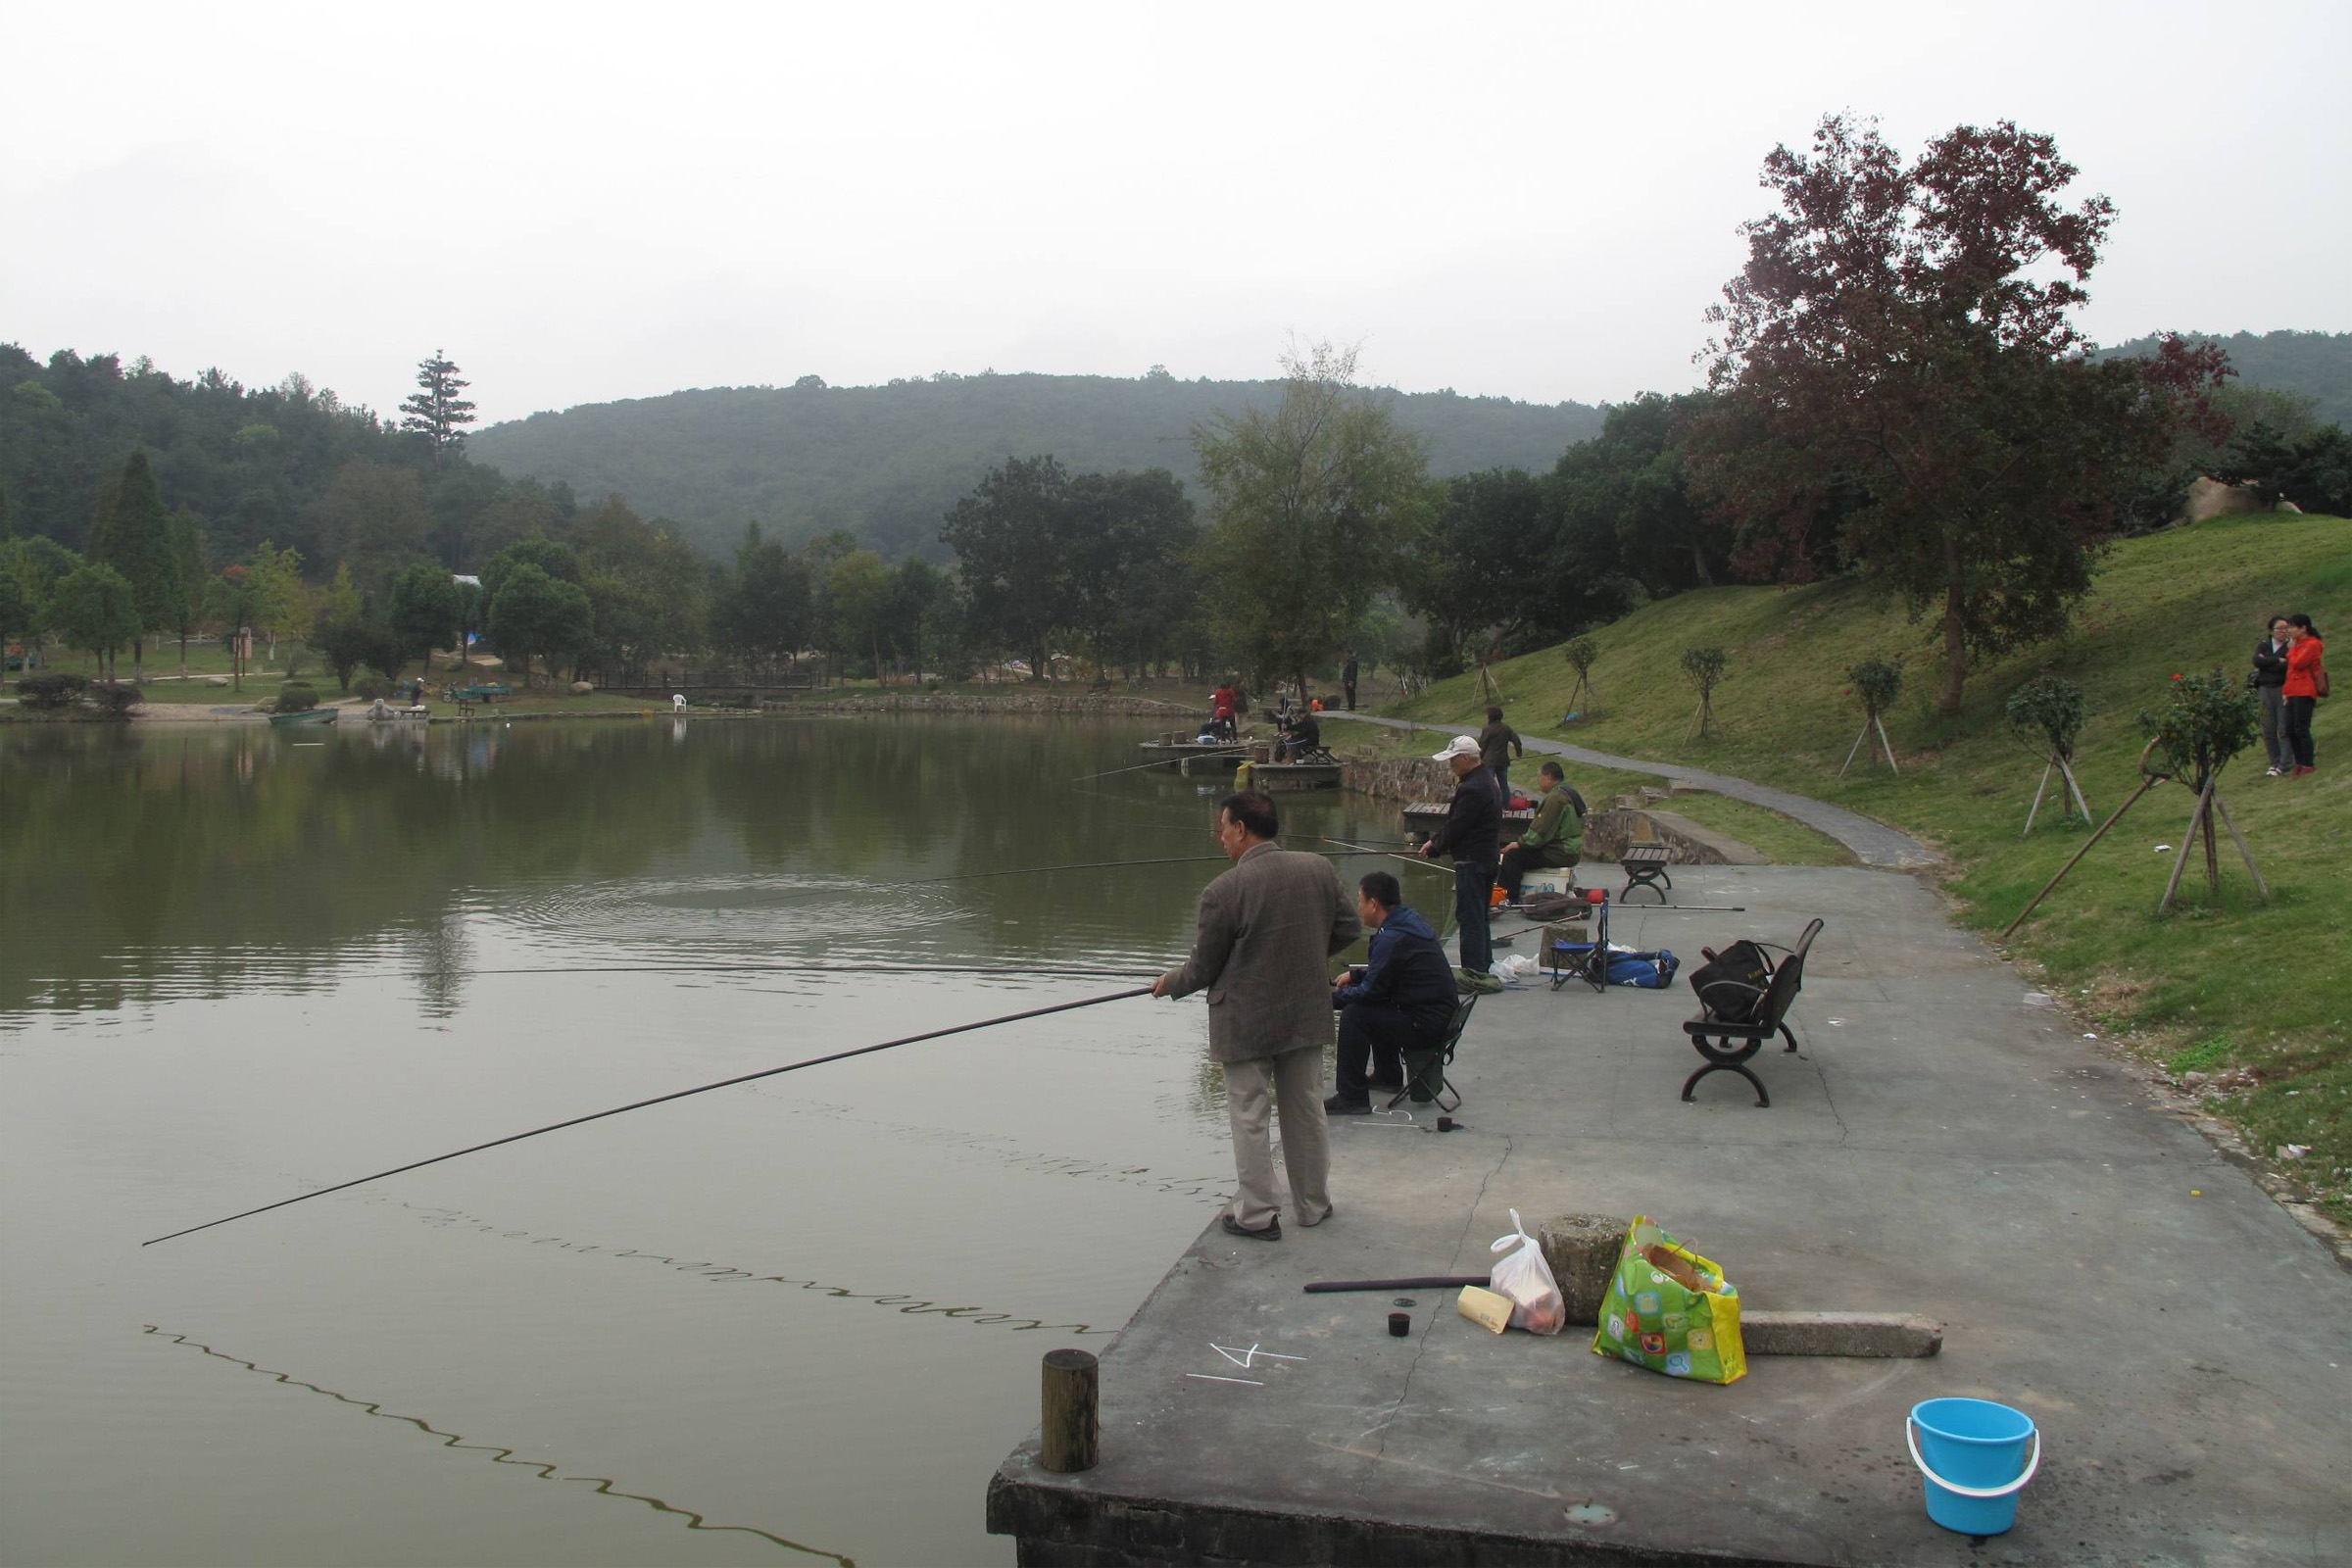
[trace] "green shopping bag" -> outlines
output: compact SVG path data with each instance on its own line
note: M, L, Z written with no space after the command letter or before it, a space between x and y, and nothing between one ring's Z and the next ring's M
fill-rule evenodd
M1718 1384L1735 1383L1746 1370L1740 1325L1740 1298L1718 1265L1690 1250L1645 1218L1638 1215L1629 1229L1600 1314L1600 1322L1592 1348L1595 1353L1620 1358L1674 1377Z

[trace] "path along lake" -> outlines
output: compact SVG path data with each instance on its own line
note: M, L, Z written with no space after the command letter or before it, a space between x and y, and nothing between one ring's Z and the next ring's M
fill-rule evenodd
M922 717L345 726L307 733L244 727L0 726L0 1560L12 1564L1010 1563L1011 1544L983 1534L983 1488L1035 1418L1041 1353L1104 1344L1230 1193L1232 1158L1200 1004L1137 1000L879 1054L631 1113L143 1249L144 1239L377 1169L668 1091L884 1039L1142 984L1190 945L1195 898L1217 862L991 878L975 872L1215 853L1206 825L1221 783L1148 771L1071 781L1133 762L1152 721ZM1332 794L1284 800L1285 832L1395 836L1394 808ZM1034 965L1034 976L892 972L889 965Z

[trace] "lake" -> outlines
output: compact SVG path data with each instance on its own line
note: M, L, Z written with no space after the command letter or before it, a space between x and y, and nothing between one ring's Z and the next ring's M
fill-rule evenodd
M1039 1356L1063 1344L1100 1348L1230 1193L1231 1155L1200 1003L1136 999L830 1064L556 1133L143 1249L142 1240L378 1169L661 1093L922 1030L1125 989L1179 958L1213 861L1002 877L984 872L1216 853L1206 823L1222 784L1124 768L1153 722L919 717L347 726L306 733L254 728L0 725L0 1557L21 1564L1010 1563L1012 1545L983 1533L983 1491L996 1464L1036 1421ZM1283 799L1286 831L1395 837L1394 808L1333 794ZM948 965L1029 967L1035 974L903 972Z

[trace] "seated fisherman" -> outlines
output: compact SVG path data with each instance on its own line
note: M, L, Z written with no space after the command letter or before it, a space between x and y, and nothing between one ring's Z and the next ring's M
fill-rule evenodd
M1371 933L1367 964L1350 968L1334 978L1333 1004L1339 1010L1337 1093L1325 1100L1326 1113L1345 1116L1369 1113L1371 1089L1400 1090L1404 1085L1403 1051L1438 1048L1443 1042L1457 1001L1453 969L1428 921L1402 902L1400 884L1393 874L1373 871L1359 882L1358 914Z
M1576 866L1580 859L1585 809L1582 799L1572 787L1566 785L1560 763L1547 760L1540 766L1539 781L1542 797L1532 825L1520 839L1502 847L1497 882L1504 890L1508 905L1520 905L1522 887L1527 873L1533 869Z
M1277 760L1295 760L1322 747L1318 721L1312 709L1296 713L1288 725L1287 737L1277 754Z

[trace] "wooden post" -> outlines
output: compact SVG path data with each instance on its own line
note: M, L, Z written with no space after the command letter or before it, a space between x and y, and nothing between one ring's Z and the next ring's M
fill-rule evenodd
M1876 727L1891 770L1899 778L1899 765L1883 726L1883 722L1875 711L1871 719L1872 725Z
M2180 847L2157 911L2160 916L2167 912L2176 893L2205 815L2217 779L2210 776L2199 793L2183 843Z
M2164 779L2160 774L2143 777L2142 785L2091 836L2011 922L1999 934L1999 940L2008 938L2038 905L2134 804Z
M2217 794L2213 804L2233 841L2254 882L2258 895L2267 901L2268 888L2251 855L2250 850Z
M2039 780L2021 837L2029 837L2040 804L2047 786L2054 761L2054 757L2052 762L2045 762L2045 769Z
M2073 798L2086 823L2090 818L2092 813L2067 760L2061 756L2057 760L2057 765L2063 774L2068 785L2073 790Z
M1848 756L1841 767L1838 776L1841 779L1850 767L1851 762L1857 754L1864 740L1868 738L1870 733L1870 726L1867 720L1849 751Z
M1093 1469L1099 1458L1099 1361L1095 1354L1070 1348L1048 1351L1043 1359L1040 1463L1048 1472L1068 1473Z

